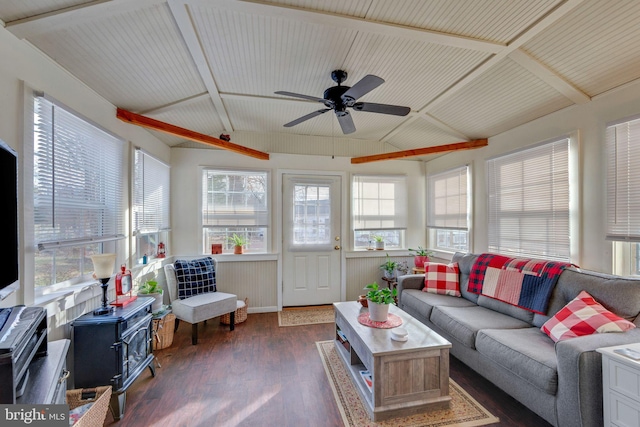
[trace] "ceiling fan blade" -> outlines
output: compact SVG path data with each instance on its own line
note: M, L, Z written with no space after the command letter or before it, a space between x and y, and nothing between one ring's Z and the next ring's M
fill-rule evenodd
M385 80L381 78L374 75L367 75L364 77L349 89L342 95L342 99L346 102L348 99L355 100L366 94L381 85Z
M293 97L304 99L318 102L325 103L328 101L324 99L307 95L294 93L285 91L276 91L275 94L283 95Z
M356 110L361 111L378 113L401 116L406 116L411 111L410 107L398 106L394 105L373 103L364 102L354 103L353 108Z
M355 132L355 125L351 116L347 111L340 113L340 115L336 114L338 120L342 130L344 134L349 134Z
M288 123L284 124L284 127L291 127L301 123L305 121L320 115L328 111L332 110L328 108L326 109L318 110L301 117Z

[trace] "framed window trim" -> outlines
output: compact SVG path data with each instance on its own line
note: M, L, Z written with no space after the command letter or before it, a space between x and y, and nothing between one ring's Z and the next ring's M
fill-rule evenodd
M357 251L371 249L373 234L382 234L393 240L393 243L385 241L385 249L406 249L406 233L408 221L408 176L403 174L362 174L351 174L351 229L353 241L353 250ZM360 193L365 183L388 184L394 184L394 206L392 215L382 213L370 215L365 215L365 199ZM381 203L384 199L377 197L378 202L376 208L380 212L384 207Z
M133 239L132 240L133 247L131 253L135 254L134 265L142 265L144 255L148 255L148 261L157 256L158 243L162 242L165 246L166 255L170 255L167 249L170 238L170 166L139 147L133 147L132 160L132 196L131 218ZM148 179L151 183L147 183Z
M575 131L526 146L486 159L485 164L490 160L509 155L522 151L535 148L542 145L559 141L564 139L568 139L569 150L568 157L569 202L569 257L570 261L580 265L580 251L581 239L580 235L581 223L580 213L581 197L580 195L582 191L581 186L580 175L581 139L579 130ZM487 172L486 181L487 194L489 194L489 177ZM487 221L489 221L489 202L487 202Z
M206 229L228 228L252 228L264 230L263 243L263 250L252 250L250 245L244 249L244 256L249 255L259 255L270 254L273 242L272 211L271 204L273 203L272 190L272 172L270 169L252 168L237 168L209 166L205 166L200 169L201 182L200 199L199 222L202 233L202 250L205 255L211 254L212 248L207 244L205 235ZM220 225L205 224L204 215L205 192L207 191L204 187L206 178L205 175L208 171L212 171L231 174L235 173L244 175L253 173L256 174L264 174L266 181L264 185L265 191L265 214L261 216L265 219L259 220L260 224L254 225L250 224ZM224 251L225 246L223 243L223 253L218 255L233 255L233 250ZM234 231L226 231L226 235L232 235ZM252 232L245 230L244 234Z
M473 204L472 178L472 169L470 164L465 165L452 168L431 174L427 174L426 178L427 184L427 208L426 212L427 236L429 247L439 252L449 254L456 252L469 252L472 246L471 242L472 232L471 212ZM429 203L432 202L431 197L431 183L430 179L449 176L453 177L457 173L464 171L466 175L466 217L463 225L459 219L457 220L458 226L448 227L444 224L436 224ZM452 245L444 246L440 245L441 238L440 234L449 233L449 240L456 240L456 235L460 235L464 232L466 244L464 247Z
M38 269L22 274L33 274L33 291L25 291L25 301L32 300L39 303L50 294L59 295L63 289L65 295L73 291L74 286L81 290L86 288L87 282L95 282L91 277L93 266L88 258L92 253L109 252L122 253L125 240L124 231L124 207L125 197L123 191L124 151L126 143L123 139L58 101L41 92L35 91L25 85L23 94L25 102L24 139L21 167L24 172L20 175L29 182L24 181L25 210L31 214L25 216L24 242L35 243L34 265L39 252L50 253L54 270L56 265L56 254L68 252L72 248L77 248L83 254L71 262L79 271L79 275L61 280L59 276L55 275L56 283L47 283L36 286ZM47 103L42 105L54 112L62 110L61 120L56 120L56 116L39 116L52 121L45 126L51 126L55 123L64 124L66 120L77 121L79 125L74 136L70 137L65 133L62 141L71 141L75 138L92 139L94 131L105 135L108 140L120 145L112 147L111 155L114 160L112 166L105 166L119 178L110 180L109 187L103 192L112 196L103 196L109 203L104 208L111 210L111 228L100 226L95 233L65 237L59 234L44 235L36 233L36 212L38 205L35 200L36 190L34 179L38 165L35 159L36 154L42 156L56 147L49 147L36 153L36 138L55 138L55 131L50 134L35 121L36 113L36 103L39 98ZM86 163L83 167L91 170L99 170ZM97 207L96 203L88 203L94 209L90 212L96 212ZM76 200L76 195L68 201ZM80 206L87 205L81 202Z

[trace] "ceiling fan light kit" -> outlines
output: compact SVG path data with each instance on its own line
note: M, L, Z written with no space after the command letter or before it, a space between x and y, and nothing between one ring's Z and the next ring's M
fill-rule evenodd
M351 108L357 111L369 112L400 116L405 116L410 112L410 108L396 105L361 102L355 102L360 98L373 90L385 82L382 78L372 75L367 75L351 87L340 85L347 79L348 73L342 70L334 70L331 74L332 79L336 82L337 86L330 87L325 90L322 98L285 91L277 91L276 94L299 98L323 103L326 108L315 111L285 124L284 127L292 127L333 109L344 134L354 133L356 129L352 118L347 108Z

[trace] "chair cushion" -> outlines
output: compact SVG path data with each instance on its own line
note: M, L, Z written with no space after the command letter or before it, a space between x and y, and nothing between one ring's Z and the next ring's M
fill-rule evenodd
M441 294L459 297L461 296L459 282L459 269L457 263L445 264L428 262L424 264L425 272L425 284L423 291L431 293Z
M600 304L586 291L582 291L576 298L571 301L546 322L542 326L541 330L556 342L565 339L597 333L620 332L635 328L635 325L629 321L624 319L609 311Z
M206 257L193 260L183 260L179 259L174 262L174 267L176 275L178 292L178 298L182 300L194 296L205 293L216 292L216 274L212 257Z
M181 300L177 300L172 303L172 310L176 317L180 319L193 324L229 313L235 311L237 307L237 295L221 292L209 292Z

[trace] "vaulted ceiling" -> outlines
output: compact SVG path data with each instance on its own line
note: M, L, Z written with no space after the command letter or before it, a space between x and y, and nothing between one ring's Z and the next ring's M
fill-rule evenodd
M0 4L0 18L8 31L34 46L117 107L207 135L230 134L232 140L270 152L325 154L339 146L341 156L372 155L386 151L407 150L489 137L571 105L588 102L596 96L640 77L640 2L623 0L280 0L253 1L223 0L3 0ZM386 82L362 97L361 101L408 106L412 111L405 117L350 110L357 131L345 136L331 111L285 129L282 125L325 106L317 102L276 95L275 91L287 91L322 98L324 89L335 85L330 72L339 68L349 73L344 85L351 86L368 74L379 76ZM152 131L168 145L197 146L175 136Z

